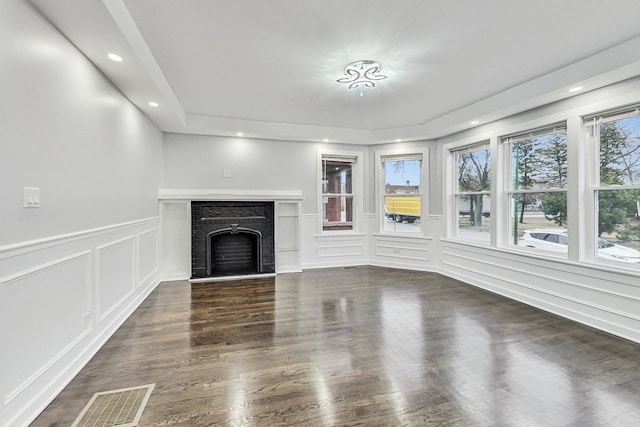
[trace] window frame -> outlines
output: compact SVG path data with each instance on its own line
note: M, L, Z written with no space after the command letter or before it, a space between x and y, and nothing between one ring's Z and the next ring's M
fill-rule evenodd
M570 146L569 127L565 120L537 127L500 136L499 141L503 155L503 161L499 164L502 168L501 174L504 184L500 195L502 199L501 204L504 211L500 217L504 222L502 229L504 230L500 240L503 246L511 249L515 248L534 253L551 254L557 257L557 253L541 249L528 249L518 245L519 237L514 236L514 225L513 221L516 213L513 209L513 195L563 193L565 196L567 221L569 220L571 207L569 206L570 186L570 172L572 167L570 159ZM561 132L565 133L566 166L565 187L555 187L551 186L542 188L514 189L513 150L513 144L525 140ZM569 251L560 258L569 260ZM571 228L566 224L565 229Z
M599 236L599 192L613 191L640 190L640 184L602 184L600 177L601 173L600 156L600 129L603 124L617 121L637 116L640 121L640 103L610 109L596 113L582 116L583 128L587 137L589 152L589 163L588 188L586 192L588 211L592 213L588 225L588 231L586 258L590 261L603 265L610 265L619 268L626 268L637 271L635 264L628 265L626 262L607 259L598 255L600 237Z
M375 175L377 176L375 190L377 229L380 234L399 236L424 236L427 231L428 205L427 201L429 193L424 190L429 188L428 174L429 156L429 148L423 148L413 149L409 148L397 148L389 150L375 150ZM408 232L384 230L385 218L385 197L386 175L383 164L383 158L402 157L410 157L413 156L421 156L420 177L420 189L419 193L420 199L420 228L418 232Z
M496 219L491 224L491 243L486 248L539 260L551 259L606 271L622 271L637 276L639 264L618 262L598 257L598 243L597 232L599 220L597 209L597 192L599 188L596 178L600 172L599 156L600 142L591 135L592 121L594 117L615 115L622 118L640 114L640 92L634 92L615 99L608 99L598 103L577 101L566 108L554 110L544 115L526 115L523 120L503 121L495 125L489 124L469 132L444 138L438 149L443 167L443 208L445 228L442 238L466 245L479 246L476 242L457 237L457 212L455 202L457 192L457 160L453 153L474 145L489 139L491 152L491 217ZM506 137L551 127L555 124L565 124L566 138L566 175L561 178L567 202L566 208L567 222L562 227L567 229L567 253L559 256L551 251L535 250L513 245L513 207L508 195L512 192L511 181L511 155L509 145L502 140ZM616 190L637 189L636 185L632 187L616 186ZM548 193L548 189L539 188L531 192ZM634 123L629 129L636 129Z
M333 235L358 234L363 214L363 161L364 153L357 151L349 151L320 148L317 152L317 178L316 182L317 200L317 231L318 235ZM325 194L323 191L323 161L326 157L337 158L353 158L352 171L351 195L352 205L352 228L349 230L324 230L324 206L323 201Z

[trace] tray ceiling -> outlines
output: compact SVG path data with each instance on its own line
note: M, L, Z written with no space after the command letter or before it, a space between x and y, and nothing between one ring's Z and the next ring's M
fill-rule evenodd
M411 139L435 138L468 128L473 119L485 123L570 96L568 89L579 84L587 91L640 75L640 3L636 0L540 0L535 2L507 0L446 2L438 0L280 0L260 1L238 0L95 0L30 0L91 62L164 131L232 136L241 131L247 137L368 144ZM363 59L376 60L390 77L361 95L336 82L347 63ZM116 52L125 59L119 64L106 59L109 52ZM148 106L149 100L161 104L156 108Z

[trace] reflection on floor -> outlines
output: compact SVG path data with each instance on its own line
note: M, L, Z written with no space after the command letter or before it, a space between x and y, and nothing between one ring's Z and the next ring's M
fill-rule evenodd
M35 422L34 426L70 425L94 392L155 382L156 386L139 425L148 426L263 425L328 425L567 426L640 426L640 346L436 274L374 267L317 270L268 278L209 283L163 282Z

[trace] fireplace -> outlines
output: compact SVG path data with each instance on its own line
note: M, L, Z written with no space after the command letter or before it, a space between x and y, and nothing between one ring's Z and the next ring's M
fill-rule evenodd
M192 221L192 278L201 278L270 273L275 273L274 228L274 202L212 201L193 201L191 205Z

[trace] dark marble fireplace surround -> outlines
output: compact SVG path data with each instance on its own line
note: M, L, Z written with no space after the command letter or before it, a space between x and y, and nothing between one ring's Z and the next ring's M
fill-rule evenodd
M192 257L192 279L269 273L275 273L274 216L274 203L258 201L191 201Z

